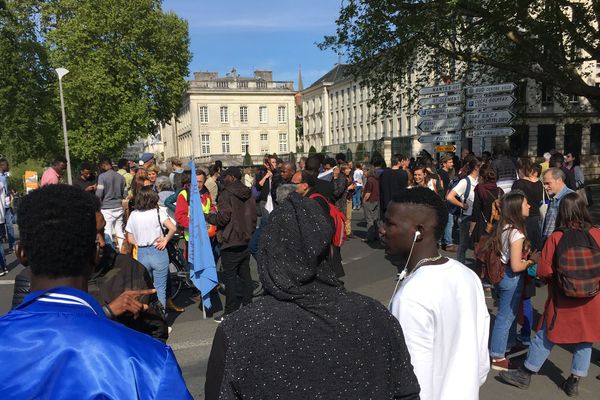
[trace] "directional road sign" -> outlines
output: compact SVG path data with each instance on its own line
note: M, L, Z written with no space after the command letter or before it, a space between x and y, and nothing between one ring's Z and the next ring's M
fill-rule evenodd
M482 94L499 93L510 92L514 91L517 87L517 85L513 83L501 83L503 84L488 85L469 87L466 88L466 92L467 96Z
M509 95L498 95L498 96L478 98L474 99L467 99L466 106L466 110L471 110L491 108L502 108L511 106L516 100L515 96Z
M493 128L487 129L471 130L467 131L465 136L468 138L487 137L510 136L515 132L515 129L508 127L501 128Z
M456 146L454 145L439 145L434 147L435 151L440 153L447 152L456 152Z
M445 106L447 107L429 108L425 109L421 109L418 111L418 115L423 118L434 117L439 115L458 114L462 112L462 106Z
M462 94L453 94L455 95L440 96L436 97L424 98L419 99L419 105L424 106L431 105L452 104L461 103L465 100Z
M460 83L456 83L445 85L441 85L421 88L419 91L419 95L425 95L445 93L452 92L458 92L462 90L463 86L462 82L458 82Z
M507 125L515 118L515 114L508 110L502 110L498 111L465 113L465 126L469 127L491 125Z
M418 129L424 132L454 131L462 129L462 121L463 121L461 117L455 117L451 118L439 120L422 120L418 125Z
M422 135L417 139L421 143L439 143L456 142L461 140L461 134L441 134L439 135Z

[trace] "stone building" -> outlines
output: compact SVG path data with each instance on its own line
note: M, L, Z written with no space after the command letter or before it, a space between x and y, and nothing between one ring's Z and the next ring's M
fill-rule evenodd
M251 156L254 164L261 164L265 153L275 153L285 159L292 152L296 152L295 116L294 97L295 93L292 81L274 81L271 70L256 70L253 77L242 77L234 70L220 78L218 72L196 72L184 96L180 113L167 124L160 125L160 132L164 147L164 154L166 159L177 157L183 160L193 159L202 164L207 165L217 160L222 160L225 165L242 165L246 152Z

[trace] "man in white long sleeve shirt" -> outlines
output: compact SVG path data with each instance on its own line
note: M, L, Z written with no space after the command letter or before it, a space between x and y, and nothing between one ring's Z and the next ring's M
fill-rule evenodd
M385 216L385 225L379 230L388 254L400 256L407 261L406 270L401 276L400 286L392 299L390 310L399 321L403 330L414 370L420 384L422 400L454 399L469 400L479 398L479 388L485 382L489 369L488 341L490 320L485 301L482 285L476 274L458 261L439 255L437 244L443 233L448 217L447 210L440 197L427 188L414 188L405 191L391 201Z

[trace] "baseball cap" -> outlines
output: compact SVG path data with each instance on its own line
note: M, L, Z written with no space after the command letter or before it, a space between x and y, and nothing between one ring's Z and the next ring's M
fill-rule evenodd
M153 153L143 153L140 160L143 163L145 163L155 158Z

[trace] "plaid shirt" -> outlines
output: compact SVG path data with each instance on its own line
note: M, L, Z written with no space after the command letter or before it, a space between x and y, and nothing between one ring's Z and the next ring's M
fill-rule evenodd
M555 228L556 220L558 213L560 201L563 197L570 193L574 192L565 185L561 191L553 197L550 201L544 221L543 232L543 237L546 238L552 234Z

